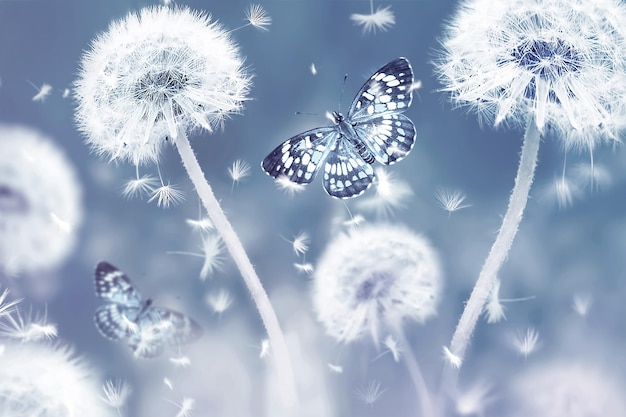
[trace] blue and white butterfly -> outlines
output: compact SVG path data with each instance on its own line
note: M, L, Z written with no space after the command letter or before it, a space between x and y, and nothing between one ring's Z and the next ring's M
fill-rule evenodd
M95 275L95 286L97 296L109 302L97 308L94 318L96 326L102 335L111 340L118 341L126 338L135 356L142 358L153 358L159 356L167 345L176 346L194 341L202 335L202 328L193 320L181 313L152 305L152 299L143 300L139 293L135 288L126 274L114 266L106 262L101 262L96 266Z
M413 73L408 59L400 57L390 62L374 73L357 94L349 109L346 117L337 112L332 112L331 116L335 125L316 128L292 137L273 150L262 162L262 169L273 178L284 177L293 183L306 184L311 183L325 160L323 184L328 194L334 197L343 199L360 195L371 185L375 178L374 170L371 165L375 160L386 165L391 165L405 157L413 147L416 135L414 123L402 113L411 105L412 97Z

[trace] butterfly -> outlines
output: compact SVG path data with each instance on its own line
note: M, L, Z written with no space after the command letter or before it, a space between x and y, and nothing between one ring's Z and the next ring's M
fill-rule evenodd
M326 191L331 196L342 199L358 196L368 189L376 177L371 164L375 161L387 165L391 165L405 157L413 147L416 135L414 123L402 113L410 106L412 99L413 72L408 60L402 57L391 61L374 73L358 92L345 117L340 113L332 112L330 116L335 125L312 129L292 137L273 150L262 162L262 169L273 178L284 177L293 183L306 184L312 182L324 161L323 184Z
M96 266L95 275L95 286L97 296L110 302L97 308L94 318L96 326L101 334L108 339L116 341L126 339L135 356L142 358L153 358L159 356L163 351L166 345L178 345L191 342L200 337L202 333L201 327L194 321L182 313L154 306L151 299L143 300L126 274L114 266L106 262L101 262Z

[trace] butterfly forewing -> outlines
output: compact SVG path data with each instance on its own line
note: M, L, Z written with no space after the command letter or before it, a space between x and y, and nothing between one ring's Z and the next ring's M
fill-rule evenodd
M412 69L408 60L404 58L397 58L384 66L374 73L357 94L347 114L347 119L352 123L358 123L386 113L396 113L405 111L410 106L412 99L411 87L413 82L413 74Z
M292 182L303 184L310 183L315 177L320 165L325 159L340 134L334 126L330 126L311 130L292 137L273 150L262 162L262 167L266 173L274 178L285 176Z
M374 179L374 172L372 166L364 161L362 157L357 153L352 145L348 143L345 139L341 138L335 144L327 159L324 169L323 182L325 190L332 196L339 198L346 198L360 195L370 186Z
M416 134L413 122L407 117L402 114L387 113L371 119L366 122L357 124L354 128L358 136L365 144L379 163L390 165L400 160L409 153L414 144Z
M142 299L140 294L133 286L130 280L126 274L107 262L99 262L96 268L95 275L95 283L96 293L99 297L109 301L131 307L140 307L142 304Z
M94 319L97 328L102 335L110 340L117 341L127 337L132 334L138 332L138 327L136 322L139 311L139 308L123 307L117 304L107 304L97 308Z

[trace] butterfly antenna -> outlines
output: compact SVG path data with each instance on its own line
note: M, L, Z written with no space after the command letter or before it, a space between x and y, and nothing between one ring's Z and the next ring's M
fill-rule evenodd
M316 113L304 112L296 111L295 114L298 115L309 115L318 116L320 115Z
M341 109L343 98L345 88L346 80L347 80L348 74L345 74L344 77L340 95L338 109L336 110L340 113Z

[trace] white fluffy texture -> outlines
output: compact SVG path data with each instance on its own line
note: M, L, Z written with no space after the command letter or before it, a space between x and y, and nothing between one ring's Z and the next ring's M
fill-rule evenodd
M79 416L100 417L108 417L116 414L107 407L99 396L101 386L95 375L94 370L82 359L74 355L70 348L40 344L21 343L23 344L7 344L1 358L0 375L0 417L75 417Z
M570 417L593 417L626 416L626 402L624 398L625 387L623 381L614 380L610 375L595 367L586 363L558 362L541 366L537 366L523 374L515 384L514 389L517 400L517 414L513 416Z
M496 123L524 124L532 116L541 132L549 125L556 129L567 146L590 148L602 139L617 140L619 131L626 125L626 108L622 102L626 92L626 7L619 0L514 0L508 1L466 0L448 26L442 41L443 51L435 66L446 91L450 92L454 103L459 106L469 106L478 113L480 119Z
M377 343L381 325L396 327L401 325L403 320L422 322L435 314L442 285L442 277L438 255L426 239L401 226L379 224L363 226L346 234L342 234L330 243L315 268L313 287L313 304L319 320L324 324L328 333L339 341L348 343L369 332Z
M73 167L62 151L47 137L35 130L25 127L0 125L0 266L10 274L22 272L35 272L56 267L64 261L74 248L76 240L76 231L81 223L83 214L82 201L82 190ZM62 227L55 218L62 221L66 227Z
M78 107L76 113L77 124L94 151L114 159L126 159L135 164L157 161L166 138L176 139L178 133L201 127L209 130L222 123L229 114L240 111L247 94L250 81L243 68L243 60L229 34L205 14L184 8L155 7L142 9L139 14L131 13L125 18L115 22L93 42L91 49L82 58L79 78L76 82L74 92Z

